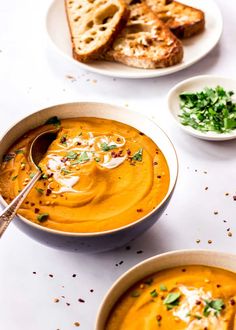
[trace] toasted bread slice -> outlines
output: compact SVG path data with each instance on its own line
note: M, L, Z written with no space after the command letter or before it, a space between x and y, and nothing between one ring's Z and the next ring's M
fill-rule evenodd
M204 30L205 24L205 17L204 12L198 9L188 6L176 1L172 1L171 3L164 4L165 0L146 0L146 3L157 16L157 17L163 21L178 38L187 38L197 34Z
M111 48L103 57L107 60L120 62L129 66L148 69L168 67L181 62L183 55L183 49L182 44L156 16L144 3L129 5L131 13L127 25L118 36Z
M125 25L128 19L129 11L123 0L65 0L65 5L71 37L73 53L73 57L78 60L84 62L98 58L104 51L106 51L117 35Z

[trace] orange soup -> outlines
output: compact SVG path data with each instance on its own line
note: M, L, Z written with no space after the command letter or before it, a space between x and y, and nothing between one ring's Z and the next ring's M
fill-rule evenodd
M19 214L32 221L46 227L66 232L78 232L85 233L106 231L121 227L136 221L152 211L163 199L167 193L169 185L169 170L165 157L159 148L149 137L132 127L116 121L94 118L79 118L77 119L66 119L56 123L60 128L57 137L52 143L39 165L43 173L41 178L35 185L19 210ZM1 194L8 203L18 194L34 175L35 170L29 159L29 149L34 138L40 133L51 127L47 124L30 131L21 138L10 148L1 165L0 182Z
M232 330L236 329L236 274L225 270L202 266L185 266L161 271L133 286L118 302L112 311L104 330L153 330L157 329L170 330Z

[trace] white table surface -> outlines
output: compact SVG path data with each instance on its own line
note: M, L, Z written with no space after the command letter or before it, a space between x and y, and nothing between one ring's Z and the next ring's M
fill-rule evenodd
M22 233L12 223L0 243L0 330L71 330L76 328L73 322L80 322L80 330L92 330L98 306L110 285L124 272L132 266L153 255L172 250L188 248L204 248L234 252L236 248L236 202L232 197L236 192L236 141L215 143L198 140L187 135L169 121L166 108L165 95L174 84L186 78L199 74L218 74L232 77L236 77L236 26L235 21L236 5L231 1L217 0L224 18L224 30L220 43L208 56L190 68L170 76L147 80L137 80L113 79L85 72L66 62L57 54L48 49L45 39L43 26L45 10L50 1L15 0L7 1L0 0L0 130L1 134L10 125L23 116L46 106L63 102L84 100L108 102L136 109L155 119L168 134L174 143L177 150L180 164L180 172L177 187L166 213L150 230L130 244L131 250L122 249L96 255L62 252L41 245ZM227 227L233 233L232 237L227 236ZM67 75L76 77L74 83ZM79 303L78 298L84 299L86 303ZM143 254L137 254L137 250L142 250ZM54 298L59 298L59 302L55 303ZM208 244L208 240L212 240L212 244ZM116 266L122 260L123 264ZM48 274L54 274L53 279ZM195 242L200 239L200 244Z

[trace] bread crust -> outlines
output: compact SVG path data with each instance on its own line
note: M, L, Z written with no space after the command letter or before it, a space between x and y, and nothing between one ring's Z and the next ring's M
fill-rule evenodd
M131 12L129 20L126 27L122 31L113 44L110 50L103 56L106 60L119 62L129 66L148 69L162 68L172 66L182 61L183 55L183 47L181 41L176 38L164 24L149 9L146 4L142 3L129 6ZM136 32L137 28L143 28L143 30ZM134 28L134 33L131 32Z
M99 30L96 34L100 34L100 39L104 40L96 40L96 35L94 38L94 47L86 48L86 43L83 48L79 49L80 46L78 46L81 41L86 33L88 34L88 30L81 33L82 27L80 28L84 23L83 21L82 23L78 22L78 26L73 26L73 20L74 18L69 4L74 1L78 3L78 0L65 0L65 7L67 20L71 37L72 51L73 58L79 61L83 62L87 62L98 59L103 53L107 51L119 33L126 24L128 20L129 16L129 10L123 0L115 0L115 3L119 9L117 16L119 15L113 23L108 26L110 24L102 24L99 26L103 28L107 27L103 34ZM105 1L95 0L101 3L101 7L105 3L113 5L114 0L109 0ZM95 10L91 9L91 21L93 21L96 14ZM96 27L93 26L93 34ZM86 2L91 2L87 0L83 0ZM99 11L99 3L97 9ZM74 14L79 16L79 12L76 14ZM85 22L86 24L90 22Z
M162 20L177 37L181 39L184 38L188 38L193 36L203 31L205 27L205 17L204 12L200 10L190 6L185 5L177 1L173 1L163 6L163 0L146 0L147 5L149 6L152 11L156 14L158 18Z

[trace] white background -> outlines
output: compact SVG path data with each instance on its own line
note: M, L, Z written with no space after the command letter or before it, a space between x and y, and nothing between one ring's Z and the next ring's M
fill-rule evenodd
M135 109L155 119L168 134L174 143L178 153L180 164L180 172L176 191L166 212L155 226L131 244L131 250L122 249L96 255L87 255L57 251L43 246L23 234L12 223L0 242L0 330L75 330L74 322L80 322L80 330L92 330L97 310L103 296L115 279L130 267L150 256L171 250L187 248L204 248L234 252L236 244L236 203L232 197L236 192L236 141L225 142L221 143L200 141L185 134L171 123L167 114L165 99L166 93L176 83L186 78L199 74L211 74L224 75L232 78L236 76L236 26L235 22L236 6L233 1L216 0L224 17L224 29L222 39L216 48L205 58L190 68L170 76L147 80L131 80L107 78L80 70L63 59L47 47L43 27L45 11L50 1L15 0L7 1L0 0L0 126L1 134L11 124L25 115L44 107L58 103L81 100L109 102ZM227 227L233 234L232 238L227 236ZM79 303L78 298L84 299L86 303ZM69 79L67 75L75 77L76 81ZM61 300L57 303L53 302L55 297ZM137 250L142 250L143 254L137 254ZM115 265L121 261L125 262L118 266ZM197 239L201 240L200 244L195 243ZM212 240L212 244L208 244L208 240ZM53 279L48 274L54 274ZM95 289L92 294L89 289Z

